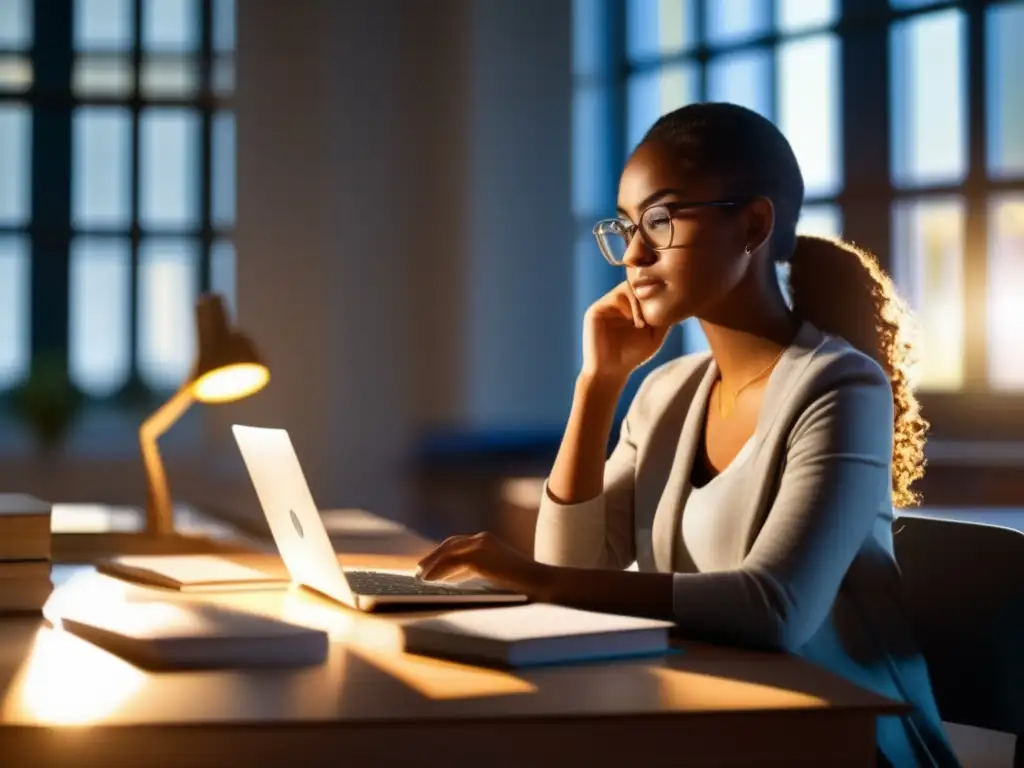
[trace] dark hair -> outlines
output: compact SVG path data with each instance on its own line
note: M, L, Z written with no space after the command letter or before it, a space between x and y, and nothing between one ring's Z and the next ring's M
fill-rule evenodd
M924 475L923 450L928 424L922 417L912 384L912 316L873 255L843 240L796 235L796 227L804 197L804 184L799 165L787 139L773 123L750 109L727 103L700 103L684 106L661 117L648 132L641 143L656 142L669 148L686 172L724 179L728 195L739 197L767 197L775 209L775 222L768 250L774 262L788 265L788 292L794 313L827 333L837 335L879 363L890 379L894 401L894 440L892 474L892 501L899 508L920 502L910 486Z

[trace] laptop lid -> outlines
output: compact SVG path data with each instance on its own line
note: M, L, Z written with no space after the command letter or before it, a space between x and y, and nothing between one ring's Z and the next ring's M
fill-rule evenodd
M232 430L267 520L276 545L287 569L295 582L323 593L347 605L355 607L356 601L334 551L287 431L280 429L233 425Z

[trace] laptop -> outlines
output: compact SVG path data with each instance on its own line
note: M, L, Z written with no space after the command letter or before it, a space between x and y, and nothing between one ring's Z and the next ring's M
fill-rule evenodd
M295 582L350 607L371 612L383 606L405 605L416 606L466 604L521 603L527 600L526 596L483 585L469 586L420 581L410 572L391 570L359 570L346 568L335 552L311 493L287 430L233 425L233 432L283 562Z

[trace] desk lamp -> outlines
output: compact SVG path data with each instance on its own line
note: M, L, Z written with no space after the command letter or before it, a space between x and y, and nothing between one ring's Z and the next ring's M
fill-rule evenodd
M175 394L143 423L138 433L146 478L147 497L144 529L140 532L67 533L55 532L53 542L55 559L73 562L84 562L103 556L122 554L169 554L223 551L225 546L203 538L175 533L170 490L157 442L184 414L194 402L215 404L235 401L260 391L269 380L269 371L249 338L230 326L222 297L217 294L204 294L198 299L196 307L197 357L189 375Z

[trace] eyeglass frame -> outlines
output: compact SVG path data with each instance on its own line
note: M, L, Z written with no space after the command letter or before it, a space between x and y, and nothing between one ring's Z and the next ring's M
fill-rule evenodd
M673 214L686 210L690 210L708 207L736 207L748 204L751 198L744 199L720 200L701 202L660 202L650 205L641 212L639 219L642 222L647 213L656 208L665 208L669 214L670 234L669 245L658 247L651 244L641 225L629 222L628 227L623 235L628 250L637 231L641 233L645 246L654 251L663 251L675 247L672 243L674 238ZM615 261L606 251L602 244L601 236L598 232L599 227L606 224L617 224L622 226L622 218L602 219L595 223L592 231L604 259L613 266L625 266L625 260Z

